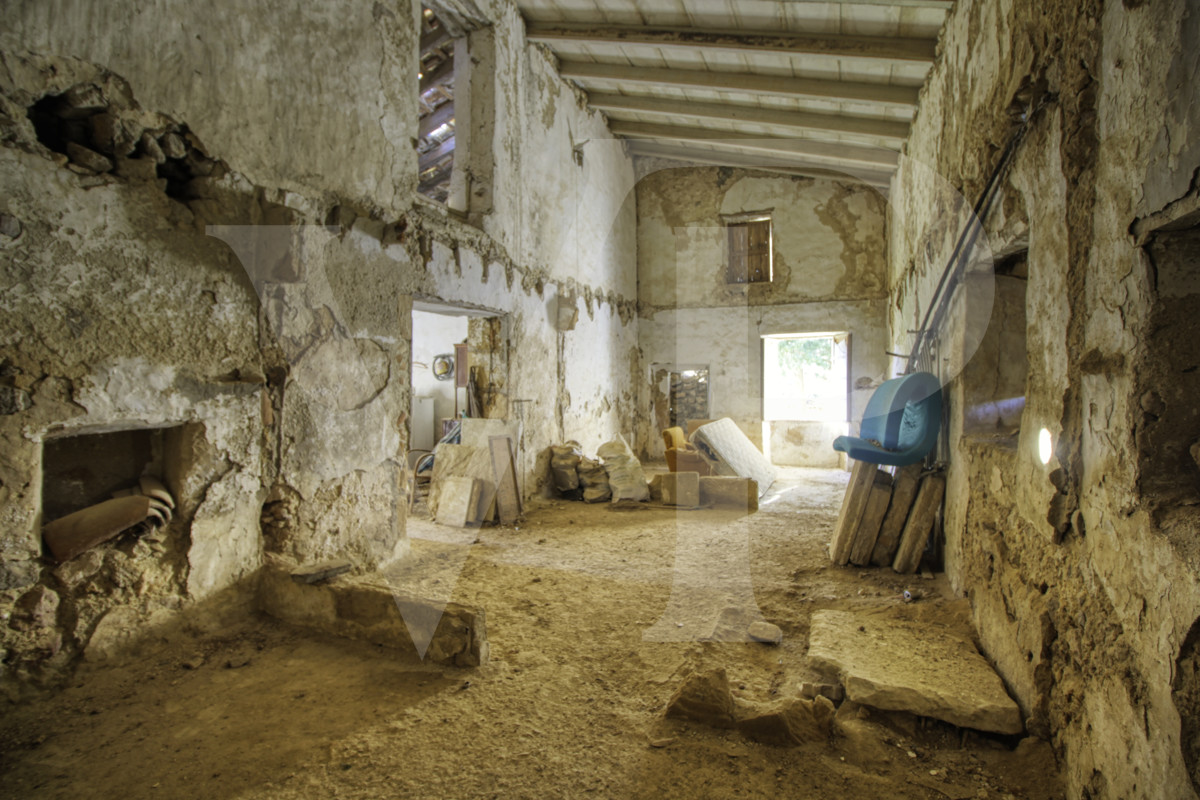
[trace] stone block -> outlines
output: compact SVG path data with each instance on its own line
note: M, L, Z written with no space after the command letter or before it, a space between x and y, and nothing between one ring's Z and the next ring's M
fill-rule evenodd
M661 481L662 500L664 504L692 508L698 506L700 501L700 475L695 472L662 473Z
M187 147L182 137L173 132L167 132L158 139L158 143L162 151L167 158L176 159L183 159L187 154Z
M759 487L754 480L741 477L715 476L700 476L699 485L701 501L706 505L744 509L748 512L758 511Z
M73 142L67 142L67 154L73 163L89 171L96 173L107 173L113 169L113 163L106 157L90 149Z
M293 581L290 574L295 565L276 559L259 573L258 604L262 611L290 624L346 638L365 641L405 652L419 659L455 666L480 666L487 663L489 655L484 609L453 603L445 603L395 590L378 573L359 576L343 575L321 584L304 584ZM424 652L418 652L414 639L426 644ZM432 630L417 630L425 625ZM414 621L411 629L406 620Z
M490 453L486 447L468 447L461 445L441 444L437 449L427 502L431 513L436 520L447 479L454 477L477 478L481 483L475 520L487 521L494 517L495 484Z
M93 84L81 84L71 88L62 95L56 109L57 114L64 119L82 119L106 108L108 104L101 89Z
M966 635L935 622L906 618L894 612L888 615L822 610L812 614L808 656L817 667L836 671L850 701L886 710L901 711L942 720L957 726L1004 734L1020 733L1023 729L1021 710L1007 693L1000 678Z
M150 181L157 178L157 163L151 158L129 158L122 156L116 156L116 162L115 173L119 176L128 180L141 181Z

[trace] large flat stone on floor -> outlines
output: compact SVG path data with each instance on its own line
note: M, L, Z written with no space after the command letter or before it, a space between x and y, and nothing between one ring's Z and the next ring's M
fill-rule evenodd
M711 465L716 475L745 477L756 481L760 498L770 488L777 476L776 469L757 447L753 444L732 419L726 417L699 427L689 438Z
M1000 678L967 637L932 622L877 614L824 610L812 614L808 654L818 665L838 671L849 700L882 709L904 711L945 721L958 726L1005 734L1015 734L1023 731L1022 716L1017 704L1007 694Z

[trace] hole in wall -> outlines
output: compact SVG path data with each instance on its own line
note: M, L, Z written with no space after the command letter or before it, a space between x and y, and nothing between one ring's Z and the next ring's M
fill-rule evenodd
M48 95L36 101L26 112L34 128L38 141L54 152L65 153L68 141L82 142L84 136L83 120L76 120L74 125L68 125L66 121L60 118L57 112L61 101L59 95Z
M181 496L195 453L197 441L203 439L203 424L187 424L161 428L136 428L79 433L48 438L42 445L42 520L44 524L105 501L124 490L137 489L143 475L157 479L180 504L176 509L176 520L191 513L183 507L187 500Z
M1192 624L1181 648L1175 666L1175 676L1172 686L1172 698L1180 718L1180 742L1183 759L1194 789L1200 794L1200 618Z
M1135 396L1141 411L1135 434L1138 453L1139 488L1160 504L1182 504L1200 501L1200 464L1192 450L1200 441L1200 405L1194 401L1200 393L1200 317L1194 312L1200 299L1200 226L1181 230L1156 232L1145 247L1151 270L1149 278L1153 289L1142 360L1136 365L1137 387Z
M1019 251L999 261L994 269L995 293L987 328L976 351L962 370L963 400L963 433L972 436L991 436L1013 441L1019 432L1025 404L1028 357L1026 334L1026 316L1028 266L1027 251Z
M681 427L686 431L690 420L709 420L709 371L707 366L671 372L669 376L669 407L670 427Z
M76 435L46 440L43 444L43 520L50 521L109 499L114 492L134 485L144 473L161 477L162 429L139 429L92 434Z

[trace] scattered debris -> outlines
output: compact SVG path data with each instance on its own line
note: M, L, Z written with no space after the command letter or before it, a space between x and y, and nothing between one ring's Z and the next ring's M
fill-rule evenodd
M781 746L791 746L805 741L825 739L829 736L835 711L833 704L828 698L818 697L813 699L789 698L764 706L750 706L736 724L737 729L750 738L763 743Z
M800 684L800 696L809 699L813 699L819 696L824 697L835 703L840 702L844 696L844 690L840 683L835 683L813 682L807 681Z
M607 473L613 501L628 500L639 502L649 501L649 492L647 482L640 463L623 437L619 435L616 439L601 445L596 452L603 461Z
M666 716L684 718L716 727L732 727L734 723L734 704L725 670L721 667L707 672L690 674L669 701L666 710Z
M609 500L612 494L607 471L604 466L597 461L583 456L578 466L578 472L580 484L583 489L583 501L589 503L603 502Z
M0 234L10 239L16 239L21 235L23 228L22 223L16 217L6 213L0 213Z
M206 661L206 657L203 653L197 652L180 663L184 669L191 670L196 670L203 666Z
M551 446L551 466L555 487L560 493L566 496L574 495L571 499L578 499L581 494L578 469L582 456L579 442L571 440L562 445Z
M781 629L776 625L763 621L755 621L748 626L747 633L750 638L756 641L773 645L777 645L782 642L783 634Z

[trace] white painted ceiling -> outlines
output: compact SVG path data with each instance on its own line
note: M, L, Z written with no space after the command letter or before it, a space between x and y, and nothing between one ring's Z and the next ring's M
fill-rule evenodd
M607 114L613 134L629 139L634 154L682 158L693 162L751 166L817 176L851 177L878 185L885 184L895 167L896 156L916 108L917 93L933 63L937 38L952 0L860 0L853 2L817 2L802 0L517 0L531 41L548 47L559 60L560 72L587 92L591 106Z

